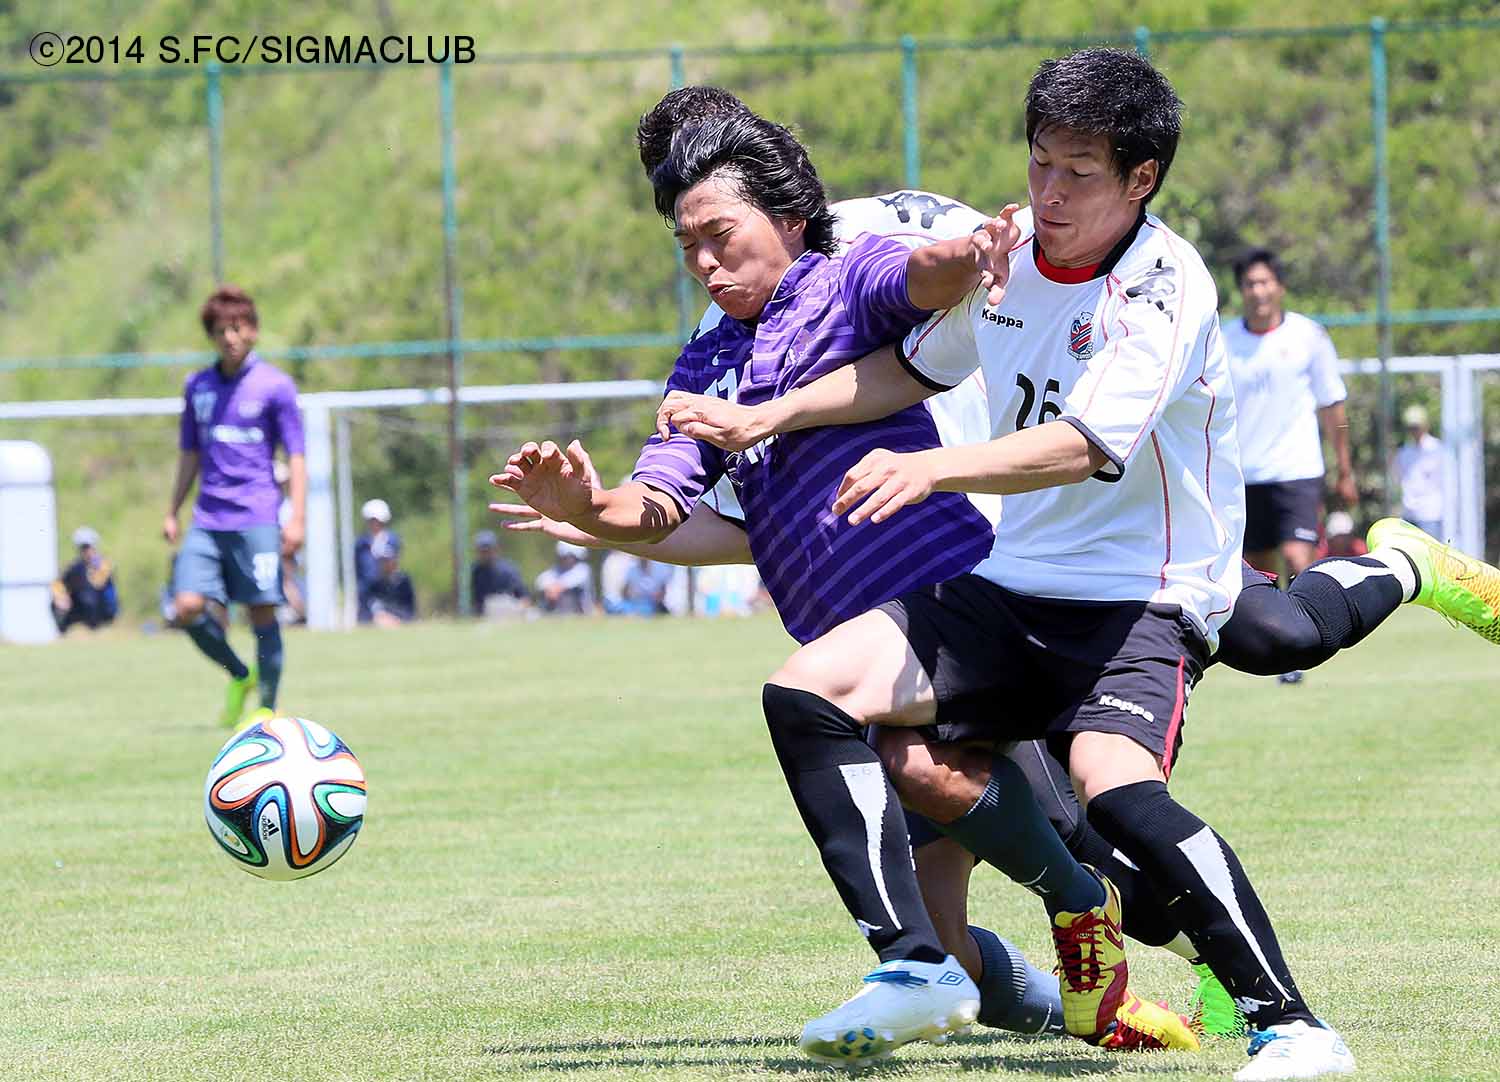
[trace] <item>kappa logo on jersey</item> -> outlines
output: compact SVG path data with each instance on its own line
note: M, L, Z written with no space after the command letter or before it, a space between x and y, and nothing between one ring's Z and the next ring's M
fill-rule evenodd
M1083 312L1074 318L1070 326L1068 352L1075 360L1086 361L1092 357L1094 350L1092 340L1092 312Z
M995 307L986 305L981 312L981 318L998 326L1004 328L1023 329L1024 323L1022 319L999 314Z
M889 197L878 197L881 203L894 209L900 222L906 224L911 222L914 214L918 217L921 227L925 229L932 228L936 220L949 210L960 208L960 203L944 203L929 194L906 191L900 191Z
M1143 300L1155 306L1172 320L1172 314L1167 307L1167 303L1176 293L1176 268L1165 264L1159 257L1154 266L1146 271L1142 279L1125 288L1125 295L1130 300Z

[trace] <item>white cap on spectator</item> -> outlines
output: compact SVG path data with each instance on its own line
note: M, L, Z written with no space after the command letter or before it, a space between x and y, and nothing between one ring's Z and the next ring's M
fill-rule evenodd
M79 548L86 545L97 547L99 543L100 537L96 530L86 526L81 526L72 533L72 543Z
M564 541L558 541L556 547L556 554L560 557L569 556L581 560L587 557L588 551L585 547Z
M384 524L388 524L391 519L391 512L389 506L384 500L376 498L367 501L362 505L361 517L367 520L374 519Z
M1429 426L1429 417L1425 408L1420 405L1410 405L1402 412L1402 424L1407 427L1415 427L1419 426L1425 428Z
M1355 526L1353 517L1348 511L1339 510L1329 513L1326 522L1325 531L1327 536L1332 537L1352 535L1355 531Z

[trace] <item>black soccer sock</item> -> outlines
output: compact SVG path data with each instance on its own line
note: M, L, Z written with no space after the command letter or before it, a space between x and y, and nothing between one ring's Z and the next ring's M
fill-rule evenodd
M241 680L248 676L249 669L239 658L228 642L225 628L205 612L185 629L193 642L204 655L229 672L234 679Z
M987 929L970 925L968 931L978 948L982 962L982 973L978 983L981 999L978 1021L984 1026L1023 1033L1065 1033L1058 978L1031 965L1015 946Z
M1271 675L1313 668L1329 660L1340 650L1357 644L1401 605L1406 591L1402 580L1407 567L1393 570L1391 564L1375 556L1332 557L1314 563L1298 575L1285 594L1270 583L1248 587L1242 591L1230 620L1221 629L1217 659L1234 669L1256 675Z
M1136 864L1172 899L1167 906L1255 1028L1299 1019L1319 1026L1294 984L1269 919L1233 850L1209 826L1175 801L1161 781L1145 781L1122 786L1093 798L1086 811L1091 824Z
M878 756L863 739L861 726L848 714L814 693L767 684L763 690L763 707L774 748L797 808L846 907L882 962L897 960L941 962L946 956L926 910L915 875L904 815Z
M1074 791L1066 768L1048 749L1044 740L1017 743L1006 756L1020 768L1036 801L1068 849L1079 862L1090 865L1110 879L1121 895L1124 932L1146 945L1163 946L1172 942L1181 932L1166 910L1165 903L1142 873L1127 861L1089 825Z
M257 643L257 662L260 700L261 706L274 710L283 666L283 645L280 625L274 622L264 627L252 626Z
M1100 881L1075 859L1037 803L1023 771L1009 758L1002 755L993 760L990 779L974 808L952 823L938 826L977 857L994 865L1011 879L1042 897L1049 913L1080 912L1103 903L1105 896Z
M1120 894L1123 917L1122 927L1126 935L1149 946L1165 947L1183 932L1163 899L1146 875L1086 822L1082 821L1067 842L1069 850L1079 862L1090 865L1109 878Z

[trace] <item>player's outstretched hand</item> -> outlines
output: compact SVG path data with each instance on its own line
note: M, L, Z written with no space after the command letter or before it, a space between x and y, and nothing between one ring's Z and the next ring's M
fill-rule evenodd
M923 452L899 453L878 449L869 453L847 472L836 495L832 508L834 514L842 514L855 507L847 519L852 526L867 520L876 523L883 522L905 506L922 502L933 492L935 482Z
M502 523L503 529L516 532L539 532L555 540L563 541L593 549L609 549L610 544L583 530L568 523L555 520L524 504L491 503L488 510L513 520Z
M657 432L664 439L669 438L671 426L693 439L700 439L726 451L742 451L754 445L771 434L763 410L710 396L673 390L665 398L657 413Z
M587 514L592 508L592 500L597 474L581 444L575 440L564 451L551 441L539 444L530 441L508 459L504 470L489 477L492 485L513 491L532 508L557 521L567 521Z
M1013 203L1005 206L996 217L988 221L971 235L970 242L976 266L980 273L980 286L987 291L987 304L997 307L1003 299L1010 269L1009 253L1019 243L1021 235L1020 229L1013 220L1020 207Z

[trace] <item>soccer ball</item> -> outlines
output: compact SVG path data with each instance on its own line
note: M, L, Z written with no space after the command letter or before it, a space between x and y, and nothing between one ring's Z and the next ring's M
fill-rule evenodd
M288 880L309 876L332 865L352 846L360 830L366 805L366 785L363 770L348 747L326 727L305 719L279 716L255 724L235 734L218 752L208 773L204 793L204 818L218 846L242 869L265 879Z

